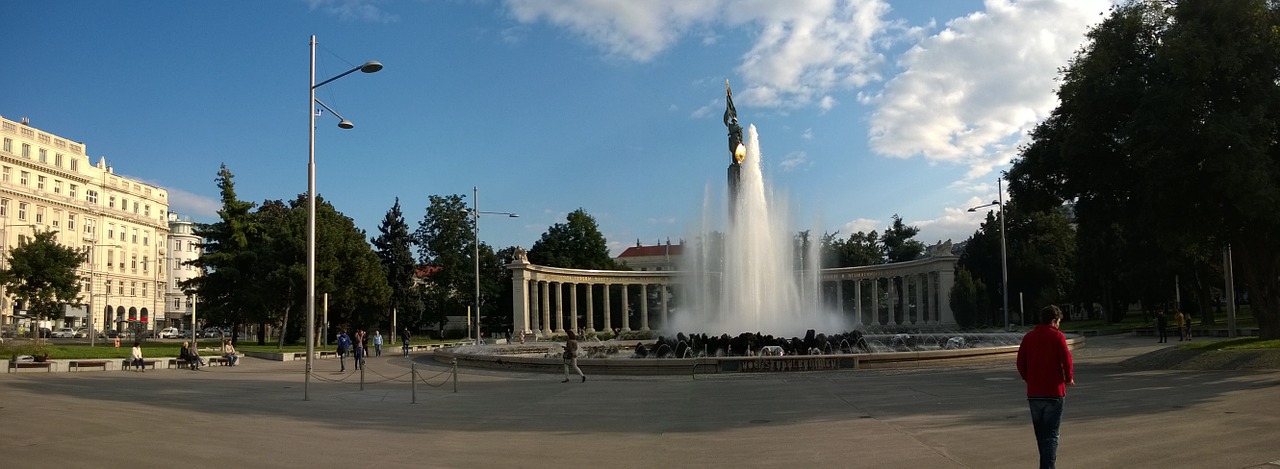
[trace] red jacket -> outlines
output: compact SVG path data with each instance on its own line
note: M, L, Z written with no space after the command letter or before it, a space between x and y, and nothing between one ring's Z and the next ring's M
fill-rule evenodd
M1024 336L1019 348L1017 358L1017 369L1022 378L1027 383L1027 397L1064 397L1066 393L1066 383L1073 381L1073 362L1065 337L1058 329L1048 325L1039 325Z

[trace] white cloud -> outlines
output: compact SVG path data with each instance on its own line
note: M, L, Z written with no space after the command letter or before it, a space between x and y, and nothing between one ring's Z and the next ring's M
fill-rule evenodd
M358 21L382 23L387 23L397 21L398 17L385 11L380 5L385 2L382 0L307 0L311 10L319 10L331 15L335 16L344 21Z
M873 99L879 106L873 114L870 139L873 150L888 156L907 158L919 155L931 161L954 162L971 166L965 177L974 178L988 174L995 166L1007 164L1026 131L1050 112L1057 102L1055 93L1057 69L1066 63L1084 39L1084 33L1111 4L1106 0L986 0L985 11L949 21L946 29L914 46L897 61L904 71L889 81L881 95Z
M724 105L720 100L714 98L710 103L695 110L690 114L690 118L695 119L699 119L711 116L722 116L722 109Z
M650 60L673 44L695 25L714 20L721 5L721 0L651 0L640 2L624 0L566 0L550 2L543 0L504 0L506 6L515 19L523 23L532 23L543 20L549 23L572 31L611 54L642 62Z
M806 152L802 151L793 151L786 155L779 164L782 171L787 172L791 171L798 167L808 165L809 161Z
M180 215L189 216L194 219L211 219L217 217L217 212L223 207L220 200L192 193L176 188L164 188L168 193L170 211Z
M863 218L857 218L857 219L844 223L841 227L840 232L843 237L847 239L848 236L859 232L869 233L870 231L879 230L880 221Z

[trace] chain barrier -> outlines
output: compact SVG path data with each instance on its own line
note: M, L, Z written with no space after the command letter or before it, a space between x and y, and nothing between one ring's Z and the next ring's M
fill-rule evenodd
M331 378L323 376L313 370L310 375L320 381L332 383L348 383L357 372L361 375L357 380L362 392L366 384L381 384L391 382L400 383L407 376L411 377L407 380L411 386L412 403L416 403L418 381L432 388L439 388L451 382L453 383L453 392L457 393L457 374L458 368L456 359L451 362L450 368L441 371L431 376L424 376L418 371L416 362L411 362L410 371L394 376L387 376L369 367L367 362L360 369L349 372L339 378ZM365 372L375 375L382 379L374 381L365 380ZM447 374L451 375L438 384L433 384L431 381Z

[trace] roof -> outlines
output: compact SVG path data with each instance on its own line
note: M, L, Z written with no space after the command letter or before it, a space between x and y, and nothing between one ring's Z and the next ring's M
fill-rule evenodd
M616 258L621 259L631 257L645 257L669 255L674 256L682 255L683 245L679 244L673 244L669 245L641 246L629 247Z

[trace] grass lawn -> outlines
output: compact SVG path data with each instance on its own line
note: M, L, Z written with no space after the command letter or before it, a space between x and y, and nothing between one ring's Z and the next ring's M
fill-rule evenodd
M1145 322L1140 311L1130 311L1122 321L1108 324L1104 320L1100 319L1070 321L1064 320L1061 325L1061 329L1078 331L1089 330L1095 330L1102 333L1111 332L1126 332L1134 329L1155 327L1154 315ZM1237 308L1236 320L1238 328L1257 328L1257 323L1248 304ZM1193 318L1193 328L1207 327L1212 328L1225 328L1227 324L1227 314L1225 310L1214 315L1214 324L1207 326L1203 324L1198 316ZM1171 328L1174 324L1174 320L1171 316L1168 321Z
M1194 342L1186 344L1180 344L1178 348L1189 350L1200 350L1204 351L1223 350L1246 350L1269 349L1280 349L1280 340L1263 340L1257 337L1241 337L1241 338L1213 341Z

